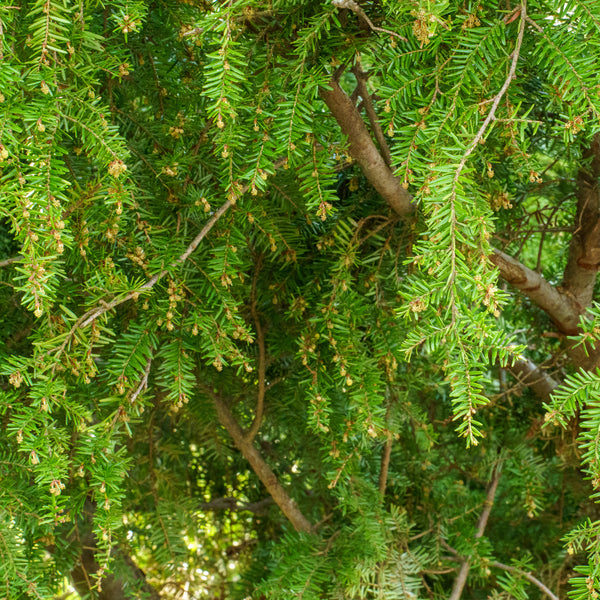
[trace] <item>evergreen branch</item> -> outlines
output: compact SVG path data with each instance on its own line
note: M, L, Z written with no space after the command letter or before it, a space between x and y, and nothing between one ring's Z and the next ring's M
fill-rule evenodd
M211 217L198 234L181 255L168 266L171 268L183 263L188 258L210 231L222 215L235 203L233 199L228 199ZM139 292L135 291L127 294L123 297L115 299L108 303L103 302L100 306L90 310L81 317L73 327L67 340L78 327L84 328L89 325L100 316L119 305L135 297ZM140 291L144 291L149 290L169 272L169 269L164 269L141 286Z
M362 69L360 63L356 63L352 69L357 81L357 87L359 95L363 98L364 107L372 129L378 144L381 153L387 166L391 167L392 162L391 155L385 136L378 119L366 83L368 76Z
M512 566L506 565L500 562L496 561L492 561L489 565L497 568L516 573L529 581L539 588L540 590L552 600L559 600L558 596L554 594L551 590L538 579L534 576L527 572Z
M500 461L495 465L490 483L487 492L483 510L478 521L477 528L474 538L477 540L483 536L492 509L502 469L502 462ZM459 600L465 585L470 568L470 558L464 558L461 565L459 572L455 580L452 592L449 600Z
M224 399L212 390L203 386L203 390L213 399L219 420L232 438L236 446L250 464L253 470L262 482L273 499L297 531L308 533L313 532L313 527L281 484L274 473L254 446L247 438L244 432L229 409Z
M540 399L549 402L551 393L560 385L557 381L533 362L525 357L517 359L509 369L513 376L517 379L520 384L529 387Z
M320 88L320 96L328 107L341 129L343 134L347 136L350 144L350 154L360 165L366 177L392 209L401 216L408 216L414 212L415 206L412 201L412 197L402 185L399 179L394 175L377 149L365 124L356 107L334 78L329 83L330 89Z
M581 312L591 305L595 283L600 265L600 191L597 184L600 173L600 138L596 134L590 146L583 154L583 160L590 163L579 170L577 178L577 194L578 200L574 224L576 228L571 238L567 263L564 272L562 288L578 303Z
M570 297L551 284L538 273L526 267L517 260L501 251L495 249L490 258L491 262L498 267L502 278L522 292L548 314L561 332L568 335L575 335L578 331L580 314Z
M523 1L520 12L521 16L518 35L508 75L499 91L494 97L488 114L475 136L465 151L454 175L451 192L449 196L450 210L450 254L451 268L449 282L451 291L452 323L454 323L458 311L455 300L455 290L454 283L457 270L457 254L456 229L458 222L456 211L457 192L460 176L470 156L483 138L488 126L495 117L496 110L515 76L517 64L524 35L526 14L526 2Z
M453 196L461 173L465 166L468 158L478 145L486 131L489 124L494 120L496 111L504 95L515 77L517 64L524 35L526 16L526 2L524 1L521 6L520 10L521 16L519 30L510 68L508 75L499 91L493 99L491 107L487 116L477 133L465 151L454 176L454 185Z
M262 256L260 253L257 258L251 291L251 311L256 330L256 339L258 347L258 391L255 417L246 435L247 441L251 443L255 437L261 425L264 411L264 402L266 387L266 362L264 333L262 329L257 309L256 286L262 263Z
M139 292L149 290L169 272L168 269L164 269L141 286L140 290L131 291L123 296L119 296L108 303L100 299L99 305L89 310L80 317L74 324L66 336L63 342L56 352L55 358L59 357L65 349L75 333L78 329L82 329L88 326L101 316L116 307L138 296ZM215 212L183 253L174 261L168 266L173 267L184 262L198 246L202 240L210 231L217 221L235 202L231 197Z

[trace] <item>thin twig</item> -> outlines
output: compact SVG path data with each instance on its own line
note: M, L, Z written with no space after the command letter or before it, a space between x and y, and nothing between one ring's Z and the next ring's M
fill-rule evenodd
M257 309L257 292L256 290L258 277L262 264L262 255L258 254L256 262L251 291L251 311L255 326L256 332L256 340L258 347L258 388L256 409L256 413L253 421L246 435L247 442L252 442L258 432L262 422L264 407L264 402L266 387L266 362L264 333L260 321Z
M393 440L392 432L387 428L387 439L384 448L381 461L378 486L381 496L385 496L387 484L389 466L391 455ZM386 420L386 427L389 427L390 413L395 400L393 396L389 402L386 412L385 422Z
M551 590L538 579L529 573L517 568L512 566L506 565L497 561L492 561L494 562L490 562L490 566L516 573L522 576L536 586L545 594L552 600L559 600L558 596L554 594Z
M382 497L385 495L387 484L388 473L393 441L391 432L388 432L386 441L381 461L381 465L379 477L379 490Z
M105 302L84 314L78 321L70 333L73 333L76 328L81 327L83 328L88 326L100 316L119 305L131 299L141 291L149 290L169 272L168 268L156 274L149 280L137 291L131 292L120 298L116 298L108 303ZM170 264L169 268L174 267L184 262L192 253L213 227L221 216L235 203L232 199L228 199L211 217L199 233L189 245L183 254Z
M390 30L375 26L362 8L357 3L352 0L332 0L332 4L338 8L344 9L348 9L355 13L360 18L364 20L372 31L384 33L395 37L405 42L409 41L403 36Z
M516 567L507 565L497 561L492 561L488 564L493 567L516 573L529 581L535 585L552 600L559 600L558 596L553 593L549 588L533 575ZM454 556L450 557L445 558L451 561L465 560L460 558L458 552L443 540L440 540L440 544Z
M357 89L359 94L363 99L364 107L372 129L380 149L380 151L388 167L392 165L391 153L375 111L366 83L368 76L362 69L361 65L357 62L352 69L357 81Z
M500 460L494 467L492 478L487 490L486 499L483 510L478 521L477 529L474 538L478 539L483 536L491 511L496 493L500 477L502 465ZM455 580L451 596L449 600L459 600L465 585L470 568L470 558L463 559L459 572Z
M470 155L478 145L491 121L494 119L496 111L502 98L510 85L515 76L517 64L524 35L526 16L526 1L524 0L520 8L521 17L518 35L508 75L503 85L494 98L488 115L477 133L471 142L463 156L455 175L455 185Z
M67 335L64 343L59 349L58 354L60 354L74 333L77 329L86 327L96 320L100 316L119 305L137 296L140 291L145 291L149 290L168 273L170 269L186 261L210 231L222 215L236 202L236 198L229 198L210 218L198 234L182 254L165 269L156 274L151 278L137 290L130 292L124 296L113 299L111 302L100 301L100 306L91 309L81 316L71 329ZM275 170L286 164L287 159L283 158L274 163ZM248 186L244 186L236 197L243 195L247 190Z
M148 378L153 358L149 357L145 368L143 376L138 386L129 399L129 403L133 404L142 391L143 389L147 389Z

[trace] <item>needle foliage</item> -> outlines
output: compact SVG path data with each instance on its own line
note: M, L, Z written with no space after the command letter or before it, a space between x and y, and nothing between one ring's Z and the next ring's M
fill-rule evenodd
M600 594L600 390L596 277L600 262L600 86L600 1L592 0L469 1L434 0L160 0L1 0L0 13L0 598L329 599L592 598Z

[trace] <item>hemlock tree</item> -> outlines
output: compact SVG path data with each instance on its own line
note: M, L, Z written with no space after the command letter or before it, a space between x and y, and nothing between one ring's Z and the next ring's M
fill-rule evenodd
M594 302L600 255L600 82L600 2L594 0L495 2L236 0L227 1L0 2L0 332L0 596L7 598L324 598L597 597L600 589L600 519L595 502L600 481L600 349L594 345L600 326L600 311Z

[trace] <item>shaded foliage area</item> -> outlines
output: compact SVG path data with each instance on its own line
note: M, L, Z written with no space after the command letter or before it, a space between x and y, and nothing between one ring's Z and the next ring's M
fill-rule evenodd
M10 598L323 598L598 597L600 565L596 489L600 481L596 277L600 262L600 152L597 72L600 4L595 0L510 4L376 1L80 2L0 2L0 436L0 591Z

